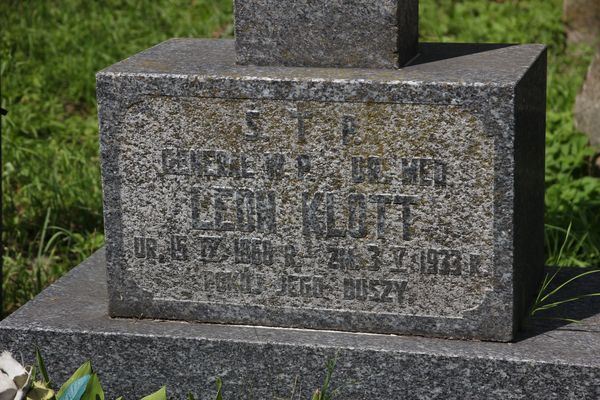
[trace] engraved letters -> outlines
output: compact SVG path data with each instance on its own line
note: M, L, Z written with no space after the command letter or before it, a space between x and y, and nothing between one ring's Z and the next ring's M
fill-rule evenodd
M217 262L221 259L219 251L223 238L218 236L200 236L199 239L200 249L199 256L200 260L208 262Z
M260 112L256 110L250 110L246 112L246 131L245 136L246 140L251 141L257 141L265 138L262 133L260 123Z
M344 300L356 300L376 302L394 302L401 304L404 299L404 295L407 285L407 281L378 280L368 279L358 279L346 278L343 283L344 287Z
M320 298L323 294L323 277L319 276L284 275L282 275L280 279L280 289L275 294L278 296L296 297L315 298Z
M360 141L354 136L357 134L356 121L354 116L348 115L344 115L341 120L342 132L342 144L347 145L358 143Z
M298 143L306 143L306 135L305 120L310 118L310 114L306 112L302 112L296 109L291 111L291 116L297 119L297 139Z
M377 194L369 196L359 193L353 193L348 195L345 200L345 209L341 214L338 210L339 202L343 202L342 196L334 192L318 192L311 194L305 191L302 195L302 218L303 224L302 231L305 236L315 235L317 237L340 237L365 238L373 231L377 232L377 236L381 238L385 236L386 224L386 204L401 206L402 213L403 239L407 241L411 240L411 207L418 204L418 198L414 196L383 194ZM377 210L377 222L373 229L367 225L367 203L374 203Z
M387 310L401 309L415 303L413 285L440 284L455 278L472 279L489 276L488 254L477 254L462 242L443 242L443 230L455 220L436 217L438 202L450 199L462 176L456 161L424 141L404 147L391 147L386 141L402 139L384 131L379 138L377 130L404 124L402 118L383 124L365 118L363 112L349 106L325 121L318 111L302 104L273 111L255 102L245 102L233 124L220 126L207 142L190 141L199 146L168 144L153 156L159 178L172 184L173 191L164 193L180 200L172 210L159 210L182 224L179 230L150 234L145 231L131 236L132 257L151 268L185 260L197 286L189 298L253 300L250 296L259 296L297 307L307 304L323 308L333 301L337 306Z
M276 232L276 194L272 191L254 191L247 189L239 189L216 187L208 191L198 188L194 189L191 196L192 226L194 230L217 231L231 231L272 233Z
M157 259L157 240L153 238L141 237L134 237L134 253L136 258L149 259Z

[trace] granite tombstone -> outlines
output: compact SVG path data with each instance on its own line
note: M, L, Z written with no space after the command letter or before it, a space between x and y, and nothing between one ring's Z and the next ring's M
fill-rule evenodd
M231 40L172 39L104 70L97 75L105 207L106 247L0 323L0 348L18 352L37 346L42 349L54 382L63 380L87 358L101 373L107 396L141 396L165 384L173 397L212 398L215 376L223 377L226 398L289 398L291 391L306 399L323 380L319 365L331 357L338 356L335 377L342 399L396 398L577 399L599 397L600 303L591 297L570 304L565 313L545 314L554 325L535 324L510 344L489 342L288 328L296 327L511 341L542 271L543 168L546 53L541 45L420 44L418 56L400 70L373 62L364 68L347 68L345 52L328 53L326 61L339 68L322 68L325 49L350 47L318 35L322 20L315 2L285 2L300 19L282 16L277 6L265 24L280 35L266 54L259 33L255 44L237 43L247 54L272 57L292 43L304 58L285 65L253 66ZM331 23L334 32L364 11L384 36L341 35L361 47L355 52L381 60L383 46L362 46L370 40L389 42L393 30L383 25L394 6L403 11L403 2L353 0L365 10L344 9L341 2L325 2L342 14ZM586 279L567 286L566 298L595 291L598 280ZM320 42L287 40L285 33L302 33L307 20ZM259 9L270 2L237 0L237 16L248 3ZM576 327L559 327L563 314L583 321ZM412 43L415 37L398 32L399 45ZM244 40L243 11L236 28L240 42ZM230 323L221 324L155 320L151 318ZM572 279L572 272L561 271L559 283ZM382 20L371 11L384 10Z
M403 69L320 68L322 50L346 44L324 39L295 43L294 50L308 57L298 67L238 65L233 41L181 39L166 42L98 73L97 79L104 185L110 313L114 316L180 319L211 322L427 335L511 341L542 267L545 79L545 50L543 46L461 45L421 44L419 58ZM256 6L256 13L273 2L236 1L237 48L256 55L261 50L247 44L248 9ZM385 16L396 14L413 2L383 0L368 3ZM268 23L286 30L301 29L305 20L292 21L275 7ZM328 6L342 13L336 21L353 20L356 9L333 2ZM328 53L328 64L345 65L346 52ZM393 28L398 43L415 39ZM375 49L356 41L357 52L375 53ZM293 1L292 13L306 2ZM318 11L313 6L306 8L306 16ZM238 52L245 63L253 61Z

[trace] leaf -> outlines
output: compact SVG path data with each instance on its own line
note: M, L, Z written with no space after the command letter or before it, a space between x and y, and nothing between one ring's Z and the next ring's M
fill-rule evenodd
M36 358L39 370L43 380L44 385L49 385L50 383L50 379L43 359L40 351L38 347L36 346L35 350Z
M312 400L321 400L321 394L320 389L316 389L311 399Z
M26 374L21 375L13 377L13 382L14 382L18 389L23 389L27 384L30 378L30 375L26 373Z
M157 391L141 399L142 400L167 400L166 389L164 385L162 388L161 388Z
M46 382L34 382L31 389L27 393L26 400L56 400L55 393L52 389L48 388Z
M75 373L63 384L59 390L56 395L57 399L61 399L66 388L74 382L79 379L86 375L91 375L92 371L91 362L87 361L77 369Z
M10 400L14 399L17 393L17 389L13 388L4 387L0 387L0 390L2 390L2 392L0 392L0 400Z
M105 398L103 390L99 379L96 373L93 373L88 384L86 389L81 399L82 400L104 400Z
M188 392L187 399L188 400L195 400L195 399L192 393L190 392Z
M222 381L220 377L219 376L216 380L217 390L216 400L222 400Z
M91 375L88 374L76 380L67 387L64 391L62 395L58 397L58 400L80 400L86 390L88 382L90 381Z

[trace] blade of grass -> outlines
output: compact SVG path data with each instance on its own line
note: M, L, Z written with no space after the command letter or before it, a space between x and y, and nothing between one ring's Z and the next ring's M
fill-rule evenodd
M37 364L39 370L42 377L42 382L47 386L51 385L50 384L50 379L43 359L40 351L38 347L36 346L35 348L35 352Z
M594 270L592 271L587 271L583 273L579 274L563 283L551 291L543 297L542 296L541 302L543 302L566 286L575 281L589 275L600 272L600 270Z
M555 302L546 304L543 305L534 310L534 313L538 311L541 311L556 307L556 306L567 303L580 300L584 298L595 297L600 297L600 293L589 293L591 294L587 294Z

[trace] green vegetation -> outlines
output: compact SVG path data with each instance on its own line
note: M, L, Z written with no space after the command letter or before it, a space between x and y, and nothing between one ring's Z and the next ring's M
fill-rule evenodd
M170 37L206 37L231 36L232 0L160 1L104 1L66 0L61 2L31 1L11 1L0 8L1 43L0 47L2 107L10 112L3 120L2 149L4 280L4 309L10 312L26 302L44 287L103 245L102 200L98 148L98 129L95 96L95 72Z
M573 248L573 240L571 237L571 225L569 225L566 230L563 244L557 252L556 259L558 267L552 274L546 273L544 277L538 293L529 310L529 317L534 318L538 317L538 313L554 308L563 304L581 300L590 297L600 297L600 292L583 293L573 296L562 297L560 300L556 300L556 295L563 295L563 289L578 280L593 274L600 273L600 269L585 269L574 276L561 282L556 282L556 278L564 267L561 262L564 252L567 247ZM552 317L549 319L556 319L574 323L578 323L581 321L566 317Z
M5 399L18 398L28 400L105 400L105 395L98 375L93 369L90 361L87 361L79 367L57 391L53 389L54 385L51 381L39 349L36 349L37 368L33 366L24 367L14 359L10 353L4 351L0 357L0 398ZM166 386L156 391L140 400L167 400ZM222 400L220 379L218 382L218 391L216 400ZM120 396L117 400L124 400Z
M231 0L77 1L46 2L41 1L6 1L0 11L1 107L10 111L3 119L2 151L4 278L4 309L11 312L102 245L102 202L99 167L94 75L96 71L170 37L211 37L232 36ZM600 263L600 180L586 176L588 158L593 152L584 136L574 131L572 111L575 96L580 87L592 54L590 48L573 48L566 45L562 15L562 0L464 0L421 0L421 39L429 41L500 42L541 42L549 45L549 82L546 180L547 262L579 266Z

